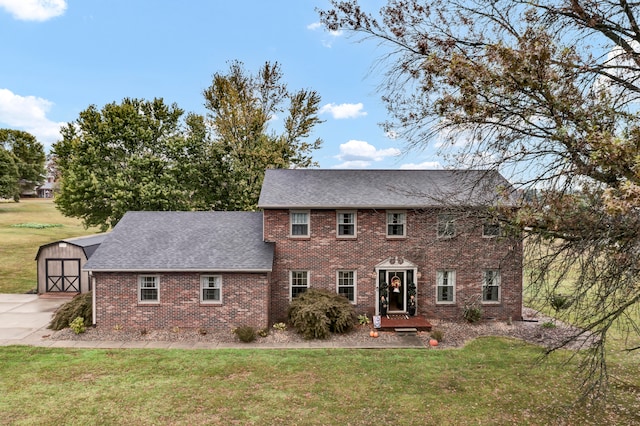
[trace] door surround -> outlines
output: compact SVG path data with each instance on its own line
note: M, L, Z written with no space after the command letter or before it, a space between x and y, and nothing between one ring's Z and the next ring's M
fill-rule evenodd
M375 266L376 279L375 292L375 315L381 315L380 309L381 291L381 275L384 270L384 281L395 272L404 272L404 281L402 284L404 287L404 296L403 309L400 311L395 310L387 312L390 314L397 313L401 313L403 314L407 312L407 286L411 280L415 286L416 294L415 300L417 304L418 297L417 274L417 265L399 256L391 256ZM391 291L389 289L389 295L391 295Z

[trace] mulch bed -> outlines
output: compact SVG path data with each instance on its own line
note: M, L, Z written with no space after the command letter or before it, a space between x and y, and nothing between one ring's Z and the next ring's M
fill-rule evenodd
M490 320L473 323L431 320L434 330L442 330L443 338L436 348L459 348L475 338L486 336L501 336L515 338L546 347L553 347L579 331L570 326L557 322L555 327L542 327L553 320L525 307L524 312L525 321L514 321L510 323ZM76 334L69 328L51 333L49 338L55 340L108 341L152 341L195 342L241 343L232 330L199 330L174 328L170 330L162 329L151 330L111 329L96 327L87 329L86 333ZM267 337L258 337L253 343L246 343L247 347L265 345L273 346L279 344L307 342L292 329L282 330L269 330ZM355 342L369 340L370 326L358 326L353 330L344 334L334 334L328 339L335 347L342 343L346 346ZM385 341L391 342L397 339L395 332L380 332L375 346L382 346ZM588 339L582 338L566 347L573 349L577 349L589 344ZM425 347L429 347L430 332L418 332L417 336L423 341Z

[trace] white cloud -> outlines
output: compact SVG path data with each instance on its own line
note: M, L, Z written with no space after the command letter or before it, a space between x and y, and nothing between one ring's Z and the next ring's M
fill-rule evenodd
M49 145L61 139L60 128L67 123L59 122L54 122L48 119L46 115L54 103L45 99L32 96L23 96L17 95L7 89L0 89L0 127L6 127L15 128L26 131L34 135L39 141L45 145Z
M307 25L307 29L314 31L320 29L322 26L323 25L319 22L314 22L314 23Z
M427 161L420 163L412 163L402 164L399 169L408 170L416 170L437 169L441 169L444 167L437 161Z
M67 7L66 0L0 0L0 6L12 15L15 19L27 21L44 21L62 15L65 11Z
M393 157L398 156L402 153L399 149L391 148L379 150L374 146L365 141L352 140L340 145L340 153L335 157L342 162L342 163L334 168L364 168L369 166L374 162L378 162L383 160L388 157Z
M630 55L619 45L614 46L608 54L604 63L605 71L615 78L599 75L595 80L593 86L593 91L598 92L605 91L615 98L620 97L626 102L633 101L637 103L636 95L634 91L628 90L622 85L618 81L630 82L637 85L640 78L640 73L635 59L640 51L640 42L628 38L626 41L632 49L634 54Z
M367 112L361 110L363 109L363 103L351 104L346 104L346 103L338 105L330 103L321 107L319 114L330 113L334 119L344 119L361 117L367 115Z
M370 161L346 161L342 163L332 167L332 168L337 169L363 169L368 167L372 164L371 163Z
M330 38L326 39L322 39L321 42L324 47L331 48L336 38L341 37L344 31L339 30L335 31L329 31L327 32ZM308 30L315 31L322 29L323 25L319 22L315 22L306 26Z

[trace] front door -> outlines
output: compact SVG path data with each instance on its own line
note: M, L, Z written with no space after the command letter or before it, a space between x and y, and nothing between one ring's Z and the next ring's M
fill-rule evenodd
M407 287L405 277L405 271L387 271L387 283L389 283L388 292L389 290L389 313L406 313Z

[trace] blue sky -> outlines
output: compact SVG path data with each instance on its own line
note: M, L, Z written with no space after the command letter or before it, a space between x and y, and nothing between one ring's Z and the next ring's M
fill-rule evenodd
M189 112L206 113L202 91L208 87L215 72L226 72L230 61L241 60L247 71L254 72L267 61L280 63L284 76L283 80L291 90L312 89L320 94L324 122L316 127L314 136L324 139L323 148L313 155L321 168L434 168L443 163L432 150L405 152L405 142L387 137L378 124L387 118L379 93L380 71L373 68L377 59L384 53L373 43L359 43L345 34L328 32L319 25L316 8L328 8L328 2L323 0L153 0L0 0L0 127L24 130L34 134L47 148L58 139L60 126L77 118L79 113L90 105L101 106L127 97L149 99L159 96ZM367 4L376 9L386 2L379 0L367 0Z

